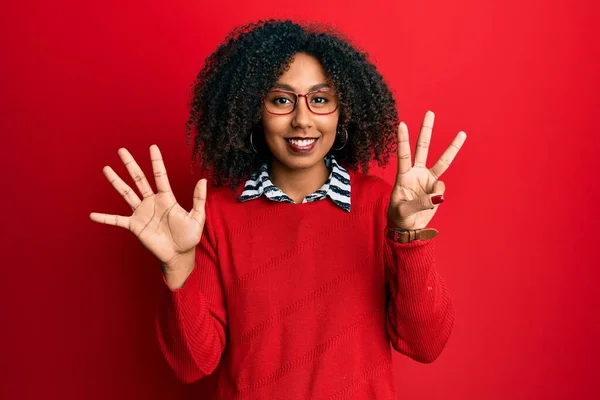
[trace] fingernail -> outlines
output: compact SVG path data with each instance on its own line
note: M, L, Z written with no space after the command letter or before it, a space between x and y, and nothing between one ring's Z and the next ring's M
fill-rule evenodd
M443 195L436 195L431 198L433 204L439 204L444 202Z

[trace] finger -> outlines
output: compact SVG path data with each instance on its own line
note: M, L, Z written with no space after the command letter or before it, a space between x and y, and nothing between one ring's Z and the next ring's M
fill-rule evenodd
M446 187L444 182L440 180L437 180L433 185L433 186L430 197L432 197L436 195L442 195L445 193Z
M432 111L427 111L425 115L417 142L415 154L415 161L414 166L426 168L426 164L432 133L435 116Z
M441 204L444 200L444 194L446 189L444 181L437 180L433 185L432 191L430 195L423 196L422 200L420 203L424 209L432 209ZM437 203L433 203L433 198L437 196L441 196Z
M150 184L139 166L133 157L128 150L124 148L120 148L118 151L119 156L126 167L130 175L133 179L138 189L144 198L152 196L154 194Z
M151 145L150 148L150 155L152 163L152 166L155 178L155 181L158 193L164 193L171 192L171 188L168 179L167 175L166 168L163 161L162 155L157 145Z
M103 172L106 178L111 184L115 189L125 200L130 206L134 210L138 207L141 201L137 195L115 172L110 166L103 167Z
M117 226L122 228L129 229L130 227L130 217L100 213L92 212L89 216L92 221L97 222L103 224Z
M411 151L410 147L408 130L407 126L404 122L400 122L398 129L398 178L402 175L408 172L411 168Z
M206 179L202 179L197 182L194 190L193 207L192 211L190 213L190 217L194 219L202 226L203 224L205 213L205 208L207 187L207 183Z
M204 212L204 210L206 199L206 194L207 190L206 186L206 179L202 179L198 181L194 191L193 207L194 211L199 212Z
M444 198L443 196L446 190L445 183L441 181L436 181L433 186L431 193L426 195L421 196L409 201L403 202L400 207L401 207L400 211L402 215L409 215L425 210L432 209L442 203L434 204L432 198L435 196L442 196L442 201Z
M440 157L433 167L429 170L432 174L437 180L446 171L456 156L466 140L467 135L464 131L459 132L450 145Z

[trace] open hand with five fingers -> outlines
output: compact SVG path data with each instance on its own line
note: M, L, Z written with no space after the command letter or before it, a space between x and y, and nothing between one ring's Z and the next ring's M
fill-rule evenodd
M99 223L121 227L129 230L163 263L165 272L174 272L181 264L177 261L183 258L193 259L196 246L200 241L205 221L206 180L202 179L197 183L194 192L193 207L190 213L180 206L171 190L165 167L159 147L153 144L150 148L150 154L157 192L154 192L148 179L130 153L124 148L119 149L118 153L141 194L142 198L108 166L104 167L103 172L107 179L133 210L131 216L124 216L92 212L90 216L91 220Z

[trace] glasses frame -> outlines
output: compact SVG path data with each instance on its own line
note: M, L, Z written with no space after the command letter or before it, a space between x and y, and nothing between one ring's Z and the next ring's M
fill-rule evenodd
M334 90L321 88L321 89L314 90L306 93L307 94L301 94L291 91L283 89L273 89L268 92L278 92L291 94L295 96L296 100L293 107L289 112L283 113L276 113L269 110L267 104L267 100L265 96L263 103L267 112L274 115L288 115L294 112L296 109L301 97L305 97L305 102L307 107L310 112L316 115L329 115L335 112L339 107L339 102L336 102L336 107L331 112L323 113L318 113L312 110L309 104L308 100L308 96L315 93L324 92L331 92L335 95Z

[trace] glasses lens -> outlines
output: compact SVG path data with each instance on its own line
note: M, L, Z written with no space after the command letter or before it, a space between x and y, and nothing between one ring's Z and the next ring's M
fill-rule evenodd
M272 91L268 92L264 102L268 111L274 114L286 114L290 113L294 110L297 99L295 94L281 91ZM336 110L338 106L337 102L337 98L334 92L330 90L323 90L308 94L308 102L310 110L316 114L329 114Z
M308 101L311 111L317 114L327 114L333 112L337 107L337 99L334 92L327 90L311 93L308 97Z
M275 91L269 91L265 99L265 104L268 111L277 114L285 114L290 112L294 109L294 105L296 101L295 95L290 93Z

